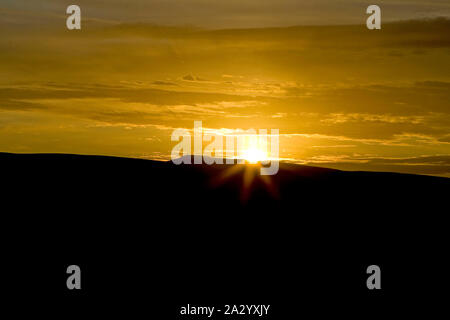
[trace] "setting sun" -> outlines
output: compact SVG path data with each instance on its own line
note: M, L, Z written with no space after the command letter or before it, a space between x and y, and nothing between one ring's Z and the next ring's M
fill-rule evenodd
M243 154L243 158L250 163L256 163L266 161L268 160L268 153L256 147L250 147L250 148L244 151Z

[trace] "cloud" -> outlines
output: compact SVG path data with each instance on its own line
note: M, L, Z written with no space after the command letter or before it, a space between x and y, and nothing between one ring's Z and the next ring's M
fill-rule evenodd
M361 24L366 16L365 10L372 2L368 0L348 0L344 1L328 0L303 1L295 0L215 0L214 2L202 0L186 0L182 1L174 0L129 0L125 2L120 0L78 0L77 4L86 12L91 20L107 22L134 22L138 21L169 25L177 24L186 25L198 25L210 27L227 27L231 28L242 27L282 26L312 24L318 25L341 24ZM30 23L29 17L33 18L31 23L46 23L50 22L57 23L57 16L65 16L65 9L67 4L58 0L37 0L33 1L19 0L3 0L0 8L9 12L15 22ZM418 1L414 0L392 1L385 1L381 0L377 3L383 8L383 16L386 21L442 16L450 16L450 6L447 1L438 0Z
M312 165L327 166L344 170L357 170L374 171L395 172L434 175L438 175L446 177L450 177L450 155L438 155L434 156L422 156L406 158L394 158L372 157L360 157L342 156L344 157L324 156L303 161L304 164Z
M448 135L445 135L442 137L438 139L441 143L442 142L450 143L450 134L446 134Z
M182 77L182 79L186 81L207 81L206 79L200 78L200 77L189 74Z
M333 124L352 123L361 122L365 123L366 122L370 123L373 122L377 123L400 124L411 124L415 125L420 124L425 122L426 116L395 116L387 114L374 114L354 113L350 113L346 114L342 113L335 113L325 117L319 121Z
M361 24L342 26L305 26L272 28L212 30L181 26L169 27L146 23L86 25L81 33L71 33L63 28L4 28L0 40L0 58L3 63L0 75L0 150L68 151L72 145L74 151L90 150L112 154L170 154L170 130L177 127L192 128L193 120L203 120L205 127L231 129L280 129L282 142L281 157L295 160L334 161L341 165L370 163L374 166L402 166L414 171L413 164L380 163L367 159L408 159L423 156L450 154L450 79L447 71L450 23L443 19L384 24L381 32L371 32ZM15 16L13 7L8 17ZM55 8L61 5L53 1Z
M157 85L166 86L177 86L177 84L173 82L163 81L157 80L159 81L155 81L151 84Z
M316 134L324 136L342 136L350 139L364 141L382 141L386 143L405 133L433 137L434 144L442 142L450 127L450 111L446 107L450 100L450 95L443 82L433 86L418 84L400 87L376 86L337 87L331 86L308 86L308 90L313 93L306 98L279 95L274 97L253 96L244 89L239 90L239 94L228 94L220 93L223 89L220 85L203 87L199 85L193 92L182 84L170 85L165 90L152 88L153 82L123 82L119 85L113 85L94 83L62 83L56 84L51 82L24 86L16 86L0 87L0 110L41 111L85 117L101 121L140 124L171 120L179 122L184 115L184 123L193 119L201 119L212 121L214 125L231 126L250 127L261 126L263 121L269 124L265 127L279 128L284 134L300 132L304 134ZM238 119L259 118L259 126L256 121L246 122ZM275 85L260 83L261 89ZM236 119L234 123L226 119ZM275 87L282 88L282 84Z
M439 166L447 166L450 171L450 155L441 155L437 156L423 156L410 158L386 159L381 158L369 159L371 164L385 164L408 165L416 165Z

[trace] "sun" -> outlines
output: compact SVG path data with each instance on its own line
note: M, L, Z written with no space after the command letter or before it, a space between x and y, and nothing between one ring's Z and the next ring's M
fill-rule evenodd
M251 147L243 151L243 159L250 163L255 164L259 162L267 161L268 160L268 156L267 152L263 150L256 147Z

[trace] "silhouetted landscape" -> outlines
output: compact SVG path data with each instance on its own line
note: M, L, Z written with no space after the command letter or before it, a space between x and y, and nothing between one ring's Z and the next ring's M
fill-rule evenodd
M281 163L279 173L273 176L260 176L258 165L175 165L170 162L115 157L54 154L14 154L2 153L0 157L4 172L2 182L7 186L5 199L15 200L14 206L26 215L63 222L72 221L67 227L82 221L87 230L97 222L124 227L143 227L140 221L150 219L155 222L168 221L174 226L179 222L202 220L202 224L222 218L221 224L231 224L234 218L241 222L255 218L273 222L272 227L294 228L298 230L305 226L299 222L312 223L309 229L318 223L323 231L329 227L336 227L335 222L340 225L360 223L365 231L383 232L395 227L395 223L425 223L444 215L444 207L450 184L450 179L437 177L394 173L354 172ZM384 223L383 229L376 229L377 223ZM30 212L40 212L39 216Z
M447 178L389 173L349 172L281 163L279 174L270 177L270 187L259 174L258 166L235 165L241 169L230 175L223 175L232 165L176 165L166 162L111 157L56 154L4 154L0 155L2 167L3 204L11 209L3 213L11 221L8 225L20 250L12 251L14 255L30 262L43 261L48 276L37 280L44 287L65 285L49 282L50 274L56 271L55 262L85 261L92 278L87 292L106 294L109 300L120 302L118 294L127 292L138 301L144 297L133 293L134 288L152 288L168 301L208 301L208 297L250 297L282 301L285 314L295 313L292 297L284 291L287 285L308 292L310 308L317 307L322 298L341 290L342 299L361 299L359 291L344 288L364 287L364 266L375 261L387 269L385 280L402 273L404 278L396 278L390 294L412 287L411 298L417 300L414 289L425 289L439 281L440 276L433 272L436 265L445 266L443 251L445 233L441 233L444 226L450 182ZM429 274L427 281L409 282L416 269L403 270L410 264ZM245 197L243 183L246 170L252 174L256 172ZM27 272L28 263L22 263L23 273ZM115 272L121 272L120 280L115 281ZM14 279L18 289L21 282ZM334 307L343 307L337 301Z
M2 310L20 319L67 319L233 320L358 319L410 318L439 319L448 309L450 163L450 1L286 0L109 0L83 0L72 2L49 0L0 0L0 67L1 263ZM224 159L240 158L243 164L217 164ZM200 165L193 162L200 154L205 155Z
M432 214L432 208L442 200L450 185L450 179L431 176L377 172L353 172L285 163L281 163L279 173L273 176L260 176L259 165L225 165L187 164L175 165L171 162L103 156L92 156L61 154L16 154L2 153L0 156L8 183L11 187L8 192L15 192L31 201L37 199L44 204L46 200L60 202L65 208L83 206L80 214L106 207L114 211L125 210L131 214L133 209L144 208L143 204L148 201L153 206L158 204L160 209L170 209L179 214L199 212L205 210L217 213L233 208L230 214L242 211L264 215L280 214L279 209L283 207L290 208L284 214L309 214L306 209L323 211L330 210L327 214L333 215L339 210L346 209L341 214L357 213L362 216L379 208L378 215L387 215L398 216L405 214L405 208L411 205L415 208L419 205L428 206L427 213ZM298 206L298 213L292 210ZM244 182L247 174L249 182Z

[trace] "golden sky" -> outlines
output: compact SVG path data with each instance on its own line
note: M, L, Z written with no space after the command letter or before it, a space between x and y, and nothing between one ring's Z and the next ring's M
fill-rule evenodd
M383 22L381 30L371 31L365 27L367 1L316 1L314 5L306 1L216 1L172 1L127 1L127 9L117 1L79 1L82 11L82 31L68 31L65 26L65 6L59 1L7 1L0 3L0 152L47 152L93 154L169 159L173 144L169 136L176 127L192 129L194 120L203 120L203 126L214 130L239 129L280 129L280 157L293 162L352 170L381 170L450 176L450 26L449 15L449 1L391 1L382 8L382 15L387 21L404 20L400 22Z

